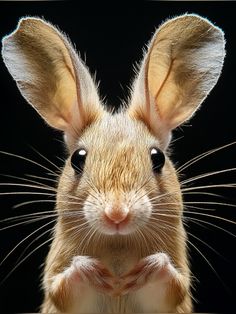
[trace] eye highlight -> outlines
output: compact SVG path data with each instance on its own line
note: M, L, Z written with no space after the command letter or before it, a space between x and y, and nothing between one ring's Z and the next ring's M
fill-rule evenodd
M160 149L152 147L150 151L150 155L152 163L152 168L155 174L156 173L160 173L165 163L165 156L163 152Z
M71 159L71 165L74 170L77 174L81 174L83 171L84 166L87 155L87 151L83 148L77 150L72 154Z

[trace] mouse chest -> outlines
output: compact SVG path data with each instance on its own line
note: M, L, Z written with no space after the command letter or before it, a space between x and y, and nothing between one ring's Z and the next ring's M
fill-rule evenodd
M162 287L157 284L149 284L136 292L121 296L113 297L105 294L99 293L92 289L87 289L86 294L86 298L78 298L78 303L75 307L74 313L78 314L79 313L128 313L161 312L168 312L172 310L169 306L164 299L164 295L163 286Z

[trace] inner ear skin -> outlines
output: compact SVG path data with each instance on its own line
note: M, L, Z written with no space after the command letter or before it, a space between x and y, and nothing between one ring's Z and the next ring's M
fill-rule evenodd
M21 18L18 24L16 30L9 35L4 37L2 51L3 59L9 71L15 80L19 89L24 97L46 121L49 125L66 133L66 137L70 149L83 131L88 126L103 114L104 108L100 102L96 86L87 68L80 59L68 38L53 25L41 19L28 17L30 18Z
M143 122L149 128L150 132L159 138L163 148L167 148L171 138L171 131L191 118L200 105L215 85L220 75L224 61L225 51L225 45L224 34L221 30L206 19L194 14L187 14L170 20L164 23L158 28L149 44L147 51L141 64L139 72L132 86L131 102L128 112L130 116Z

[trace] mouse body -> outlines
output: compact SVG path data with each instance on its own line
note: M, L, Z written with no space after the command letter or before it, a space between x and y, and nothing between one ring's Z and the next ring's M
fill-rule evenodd
M186 14L166 21L157 29L149 44L133 83L127 104L116 113L109 112L101 102L96 84L66 36L51 24L39 18L29 17L21 19L15 31L3 39L2 55L5 63L25 99L31 104L50 126L62 131L68 151L68 158L58 181L55 212L57 216L51 247L45 263L43 281L44 301L39 312L46 313L136 313L157 312L188 313L192 311L191 276L187 250L187 237L183 224L183 204L181 188L175 168L170 159L168 148L172 130L190 119L216 83L220 75L225 54L225 44L223 32L206 19L194 14Z
M60 215L55 230L55 237L47 261L45 270L44 285L48 291L48 298L53 300L62 311L68 311L68 305L63 302L63 297L73 285L74 277L79 269L86 274L74 282L78 289L78 304L71 303L83 313L102 312L172 312L176 310L176 305L185 299L183 311L189 311L191 307L190 296L187 292L190 284L189 273L186 251L186 237L182 222L182 201L180 191L177 187L178 180L170 160L166 157L162 176L168 176L168 182L159 178L157 183L154 177L145 178L147 169L153 166L142 162L144 155L149 153L149 147L158 147L158 142L142 124L124 116L123 112L112 116L108 116L91 126L81 137L78 147L82 147L92 155L86 157L87 166L89 170L88 177L80 180L74 177L74 170L69 160L63 172L58 186L57 211L62 213L68 210L72 213L79 210L75 200L84 200L84 212L79 223L75 226L75 215ZM150 197L163 196L156 203L162 216L151 218L152 207L146 194L150 189ZM88 222L94 228L99 230L99 234L93 235L81 232L81 227ZM104 140L99 149L97 141L104 138L104 132L109 129L109 139ZM54 309L48 308L46 299L42 312L49 312ZM60 289L50 290L52 286L59 284ZM181 276L177 269L186 275L179 281ZM129 176L127 176L127 161L129 161ZM140 228L139 234L134 233L136 228ZM98 156L106 156L106 164L103 159ZM150 224L150 232L145 225ZM71 252L74 258L71 264ZM68 273L70 277L62 277ZM121 219L120 223L113 221ZM146 145L146 152L142 149ZM118 157L119 167L116 165ZM120 159L124 160L120 166ZM88 172L84 167L84 174ZM92 187L97 186L99 191ZM138 146L138 141L143 142Z

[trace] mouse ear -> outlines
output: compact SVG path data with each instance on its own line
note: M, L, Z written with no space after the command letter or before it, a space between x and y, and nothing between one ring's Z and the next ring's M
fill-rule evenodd
M25 98L51 126L64 131L74 136L90 122L103 112L102 106L100 104L96 87L87 69L78 56L67 38L52 25L38 18L22 18L19 23L15 31L3 39L3 44L2 53L4 61L9 71L15 80L22 94Z
M140 71L134 83L129 110L129 114L144 121L153 132L161 138L164 146L167 146L170 136L170 131L178 126L190 118L217 82L222 69L225 52L224 48L225 44L224 35L222 31L207 20L196 15L184 15L173 19L169 20L160 26L155 33L151 41L148 49L141 66Z

